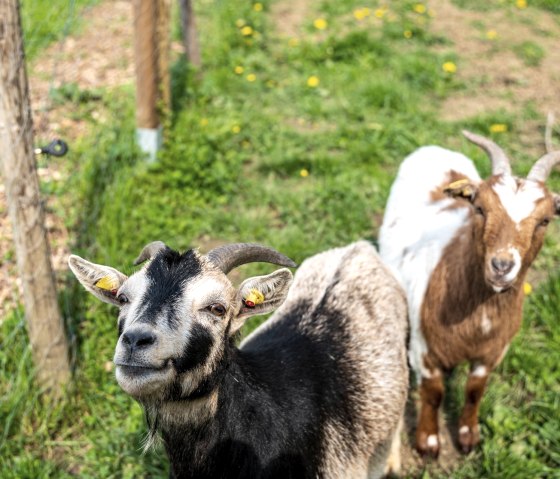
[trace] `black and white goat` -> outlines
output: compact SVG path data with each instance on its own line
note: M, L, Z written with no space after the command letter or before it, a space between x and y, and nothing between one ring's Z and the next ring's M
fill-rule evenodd
M114 359L117 379L122 388L144 406L151 424L161 433L171 464L172 478L363 478L380 476L405 403L408 380L406 357L406 302L404 294L371 245L364 241L322 253L303 262L290 289L293 274L284 268L266 276L252 277L235 289L226 274L235 267L248 262L267 262L294 268L294 262L272 249L252 244L234 244L218 248L203 256L193 249L181 254L156 241L146 247L136 262L151 260L130 278L110 267L97 265L76 256L69 257L70 268L87 290L102 300L119 306L119 338ZM237 348L233 340L247 317L271 311L283 303L279 310Z

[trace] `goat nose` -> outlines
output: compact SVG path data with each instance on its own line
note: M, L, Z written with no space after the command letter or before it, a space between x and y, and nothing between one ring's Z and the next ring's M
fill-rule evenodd
M122 342L131 350L137 349L141 348L146 347L156 342L156 336L152 333L148 331L138 330L134 330L126 332L122 335Z
M513 269L514 265L514 261L507 259L503 259L494 257L491 261L491 265L495 272L501 275L504 275L508 273Z

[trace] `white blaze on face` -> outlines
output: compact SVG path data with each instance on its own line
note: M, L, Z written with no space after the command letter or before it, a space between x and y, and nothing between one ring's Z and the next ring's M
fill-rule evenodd
M504 175L500 179L492 188L497 195L504 209L511 220L515 223L517 230L521 228L521 222L532 214L535 209L537 202L545 196L545 191L537 182L525 180L519 180L509 175ZM513 282L517 276L522 266L521 256L518 250L511 246L506 250L511 256L514 263L512 270L503 277L503 281L507 283ZM495 291L499 292L503 288L494 287Z
M517 249L510 247L508 250L512 257L514 262L514 266L510 272L503 277L504 281L508 282L512 282L517 276L520 270L521 266L521 257Z
M530 216L534 210L537 202L545 196L545 192L539 184L532 181L520 180L519 185L513 176L504 176L492 187L499 198L504 209L519 229L521 221Z

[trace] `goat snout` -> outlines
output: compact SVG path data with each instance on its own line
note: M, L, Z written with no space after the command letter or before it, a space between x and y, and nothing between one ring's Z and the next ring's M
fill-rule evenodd
M122 336L121 340L124 346L131 352L137 349L145 348L155 343L156 341L156 336L152 332L144 330L134 330L125 332Z
M504 276L511 272L515 264L514 259L507 258L493 257L491 260L492 269L494 273L500 276Z

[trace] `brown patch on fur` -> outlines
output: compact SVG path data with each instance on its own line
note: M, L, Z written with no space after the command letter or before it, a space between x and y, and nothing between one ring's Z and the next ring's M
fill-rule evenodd
M510 218L492 187L500 178L493 177L480 184L476 197L472 200L473 208L469 223L459 230L443 252L442 256L429 281L421 311L421 329L428 348L423 364L431 372L449 371L462 362L468 361L472 365L481 365L487 368L488 373L499 364L509 344L521 326L524 295L522 286L528 269L542 247L546 228L541 224L544 219L551 218L554 213L553 196L544 188L545 196L537 202L533 213L517 226ZM440 389L441 379L439 375L421 379L421 410L416 437L419 452L438 452L427 445L427 436L438 433L437 412L444 391ZM487 378L471 374L466 387L466 401L460 423L464 432L459 434L459 442L464 452L468 452L479 442L478 411ZM496 256L506 256L508 248L514 248L520 253L522 265L514 281L507 290L497 294L488 284L488 278L493 278L489 260ZM458 199L455 203L465 205L465 199ZM521 187L524 180L516 179L517 186Z
M521 308L524 294L522 290L523 278L520 274L514 286L500 294L494 293L486 283L484 276L484 258L473 252L474 228L471 223L459 231L457 236L444 251L440 262L434 271L427 289L422 311L421 327L428 346L428 352L425 360L427 365L449 371L464 361L477 361L492 368L496 365L499 354L510 341L521 325ZM483 313L492 320L493 328L489 333L485 334L482 329ZM459 236L465 237L465 241L456 241Z

